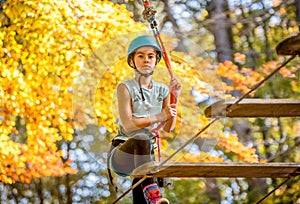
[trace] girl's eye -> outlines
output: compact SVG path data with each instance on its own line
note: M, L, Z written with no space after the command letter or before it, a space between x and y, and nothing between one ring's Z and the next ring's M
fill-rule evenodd
M152 59L156 57L156 56L151 54L149 55L137 54L136 57L140 59L146 58L147 56L148 59Z

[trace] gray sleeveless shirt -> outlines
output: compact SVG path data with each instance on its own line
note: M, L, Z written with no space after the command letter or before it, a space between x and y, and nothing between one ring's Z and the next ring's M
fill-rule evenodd
M138 82L134 79L133 79L122 82L121 84L124 84L127 88L130 94L131 98L132 117L137 118L146 117L154 115L159 113L162 111L162 107L163 101L167 96L169 93L169 89L166 85L152 80L152 87L151 89L143 88L143 93L145 100L144 102L142 99ZM131 136L133 135L141 132L145 133L154 128L159 124L153 124L145 128L127 133L124 132L121 122L119 124L121 134L124 136Z

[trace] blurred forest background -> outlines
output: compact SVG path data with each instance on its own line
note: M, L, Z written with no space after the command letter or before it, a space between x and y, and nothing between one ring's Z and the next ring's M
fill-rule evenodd
M151 31L141 14L144 9L142 1L122 0L109 1L91 0L40 0L1 0L0 21L0 203L111 203L131 185L130 178L114 177L120 190L117 195L109 182L106 167L106 160L110 139L116 135L117 109L116 111L115 87L120 81L132 76L132 70L126 64L126 48L133 36ZM276 46L284 40L299 33L300 11L300 0L158 0L149 2L157 11L156 17L171 59L174 72L183 85L178 124L174 132L163 135L163 157L166 158L210 121L202 113L207 106L219 99L231 99L240 97L288 58L276 54ZM175 161L208 162L300 162L300 117L292 118L242 118L222 120L177 155ZM254 203L278 185L283 179L206 178L180 179L174 178L172 186L163 190L172 204L233 203ZM261 98L282 98L299 99L300 91L299 59L297 57L248 97ZM300 178L294 178L275 191L264 203L300 203ZM168 74L162 61L155 72L155 78L168 84ZM131 193L122 199L119 203L131 203Z

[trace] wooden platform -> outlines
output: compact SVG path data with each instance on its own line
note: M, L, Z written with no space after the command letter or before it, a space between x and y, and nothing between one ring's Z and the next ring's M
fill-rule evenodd
M295 117L300 116L300 99L244 99L237 104L234 104L235 100L219 101L213 104L206 108L205 112L205 116L210 118L219 117Z
M181 163L183 162L177 163L167 163L161 166L160 167L159 163L145 164L139 167L133 172L132 177L142 177L147 174L150 177L196 177L211 177L244 178L285 178L291 176L295 176L300 175L300 163L193 163L195 162Z

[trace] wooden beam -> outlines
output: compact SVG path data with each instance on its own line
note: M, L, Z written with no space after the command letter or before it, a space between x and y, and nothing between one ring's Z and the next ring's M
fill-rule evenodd
M278 55L299 55L300 51L300 36L299 34L295 36L293 36L291 37L286 39L279 43L276 47L276 51Z
M211 177L244 178L285 178L291 176L295 176L300 175L300 163L209 163L183 162L167 163L161 166L157 163L153 162L142 165L133 172L131 176L136 178L141 177L147 175L150 177Z
M238 104L234 104L236 100L219 101L213 104L206 108L205 112L205 116L210 118L219 117L295 117L300 116L300 99L242 99Z

